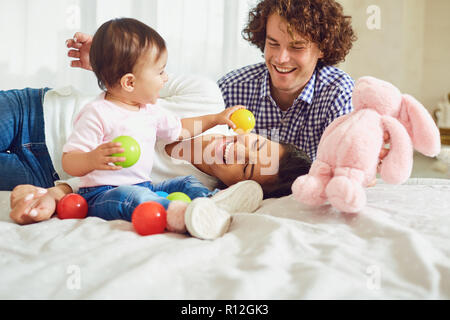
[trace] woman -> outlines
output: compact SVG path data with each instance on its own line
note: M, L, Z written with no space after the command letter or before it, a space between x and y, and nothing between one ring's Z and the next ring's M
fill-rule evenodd
M59 90L29 89L0 92L0 107L5 119L9 119L8 123L2 122L1 156L6 160L0 166L0 175L7 175L13 166L16 173L11 175L11 180L3 180L3 190L14 190L11 194L11 218L21 225L49 219L54 213L56 204L65 194L77 191L76 179L69 179L52 187L54 180L70 178L61 170L62 145L71 130L72 120L87 100L73 89L64 88ZM240 181L251 179L261 184L265 197L277 197L289 194L292 182L296 177L309 171L310 161L306 154L292 145L280 144L255 134L231 135L224 128L216 127L215 132L167 145L158 142L153 178L156 182L179 176L193 175L209 188L230 186ZM177 77L171 79L167 85L165 94L169 99L161 99L166 108L183 115L201 114L224 109L220 92L216 84L196 77Z
M205 177L211 181L215 180L221 185L229 186L241 181L249 179L259 182L263 189L265 198L282 196L290 194L290 187L293 181L298 175L305 174L309 171L310 161L306 154L291 145L285 145L274 142L254 134L236 136L212 135L198 136L190 147L186 141L168 145L164 147L165 154L160 156L168 158L173 150L183 144L181 154L176 159L183 161L177 165L183 165L186 175L190 167L191 173L204 182ZM67 183L61 183L48 189L29 185L16 186L11 194L11 218L20 225L49 219L53 214L57 203L65 194L73 192L74 180ZM193 163L194 156L185 157L189 152L183 147L192 148L197 142L201 143L203 152L209 149L213 150L225 141L231 145L235 144L234 148L244 150L247 158L253 157L257 160L250 164L236 162L231 164L210 162L206 161L197 164ZM264 174L264 170L269 168L279 162L279 169L274 169L274 174ZM260 149L255 149L254 145L265 145ZM267 163L260 160L264 158L270 159ZM214 157L218 155L214 151L210 154ZM192 164L188 164L191 157ZM169 170L167 176L172 175ZM35 210L31 215L29 212Z

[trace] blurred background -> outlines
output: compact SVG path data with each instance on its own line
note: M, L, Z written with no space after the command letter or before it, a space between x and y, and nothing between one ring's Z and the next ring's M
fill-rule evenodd
M242 39L241 32L247 19L249 9L255 4L255 0L51 0L0 0L0 71L0 90L28 87L56 87L71 85L88 93L99 92L93 73L69 67L70 60L64 42L77 31L93 34L99 25L112 17L134 17L152 26L166 39L169 52L168 71L172 73L192 73L204 75L216 81L228 71L247 65L263 61L262 53ZM344 63L338 66L355 78L365 75L371 75L392 82L404 92L410 93L418 99L431 111L437 106L439 100L450 92L450 0L339 0L347 15L351 15L358 40Z

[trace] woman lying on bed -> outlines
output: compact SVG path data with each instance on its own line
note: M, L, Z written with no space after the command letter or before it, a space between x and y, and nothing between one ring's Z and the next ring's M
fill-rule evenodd
M46 220L52 217L57 201L66 194L77 191L77 178L70 179L61 168L62 146L71 130L72 122L87 98L83 97L72 88L64 88L59 90L29 89L0 92L0 110L3 116L8 122L0 122L2 137L0 142L1 150L0 174L2 178L0 184L2 190L13 190L11 194L11 218L21 225ZM192 139L165 145L161 142L157 143L153 174L154 183L179 176L193 175L209 188L223 188L244 180L255 180L262 186L265 198L285 196L291 193L291 184L296 177L309 171L311 162L306 154L292 145L278 143L256 134L233 135L224 126L214 128L202 135ZM224 108L220 93L216 85L207 80L194 77L177 77L168 82L166 89L168 99L161 99L161 104L166 108L182 116L210 113ZM228 148L227 154L232 149L233 160L226 158L218 159L216 152L221 154ZM60 179L69 179L64 181L53 181Z

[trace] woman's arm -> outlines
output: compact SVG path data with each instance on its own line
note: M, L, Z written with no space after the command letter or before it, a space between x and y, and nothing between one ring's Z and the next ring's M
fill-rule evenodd
M19 185L15 187L11 193L10 200L10 205L11 209L10 216L13 221L19 224L28 224L42 221L50 219L55 212L57 202L67 194L73 192L71 187L67 184L60 184L49 189L45 189L31 185Z

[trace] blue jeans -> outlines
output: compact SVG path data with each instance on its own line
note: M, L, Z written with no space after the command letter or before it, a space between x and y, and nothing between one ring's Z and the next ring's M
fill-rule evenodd
M78 193L85 198L88 204L88 216L98 217L107 220L114 220L119 219L131 221L131 217L134 210L138 205L144 202L153 201L159 203L167 210L171 201L154 193L157 191L163 191L168 193L177 192L182 192L188 195L192 200L199 197L208 197L213 195L219 191L219 189L211 191L198 181L193 175L189 176L183 176L172 179L156 184L149 182L145 182L133 185L115 186L104 186L80 188Z
M19 90L17 89L0 92L0 190L11 190L16 186L20 184L32 184L37 186L46 187L54 186L54 181L60 179L54 168L46 145L45 138L43 107L43 100L45 94L50 88L35 89L29 88Z

